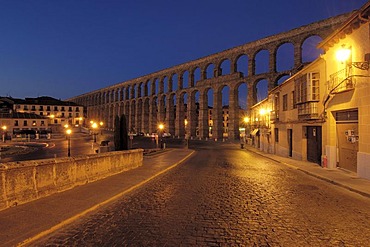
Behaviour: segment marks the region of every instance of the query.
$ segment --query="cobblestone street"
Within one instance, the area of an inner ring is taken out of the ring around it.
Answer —
[[[370,246],[370,200],[326,182],[317,179],[248,151],[220,146],[212,149],[200,148],[195,155],[184,163],[119,200],[33,244],[37,246],[187,246]]]

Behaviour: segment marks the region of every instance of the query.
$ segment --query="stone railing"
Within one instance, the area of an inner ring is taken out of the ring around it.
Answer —
[[[120,151],[66,158],[47,159],[17,162],[11,162],[0,164],[0,210],[35,200],[52,194],[70,189],[76,186],[88,183],[119,173],[141,166],[143,161],[143,149],[136,149],[138,150]]]

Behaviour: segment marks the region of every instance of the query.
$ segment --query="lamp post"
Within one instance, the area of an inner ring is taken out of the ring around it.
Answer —
[[[189,146],[189,135],[187,131],[187,127],[188,123],[187,119],[184,120],[185,129],[185,133],[186,147],[188,150]]]
[[[102,128],[104,124],[101,120],[99,124],[100,126],[100,133],[102,136]]]
[[[162,123],[158,125],[159,132],[158,136],[159,135],[160,146],[162,150],[163,148],[162,138],[162,134],[164,127],[164,126]]]
[[[98,126],[97,123],[93,122],[92,124],[93,134],[92,132],[93,136],[93,142],[96,143],[96,137],[97,133],[94,131],[96,130]]]
[[[6,135],[7,126],[3,125],[5,126],[2,126],[2,140],[5,144],[6,141],[6,137],[5,139]]]
[[[71,146],[70,143],[70,138],[72,131],[71,129],[67,129],[66,131],[68,143],[68,153],[67,154],[69,158],[71,156],[70,147]]]
[[[247,144],[249,139],[250,139],[250,131],[251,133],[250,126],[250,118],[246,116],[246,117],[243,118],[244,128],[245,129],[244,132],[244,136],[241,137],[241,144],[244,143],[242,144]]]

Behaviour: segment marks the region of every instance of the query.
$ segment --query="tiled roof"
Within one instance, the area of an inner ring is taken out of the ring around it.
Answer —
[[[27,113],[21,112],[23,113],[17,112],[13,112],[11,113],[0,113],[0,118],[7,119],[47,119],[47,117],[38,115],[38,114],[31,113]]]
[[[329,49],[330,47],[339,42],[340,39],[351,33],[361,25],[365,23],[369,23],[370,21],[370,1],[369,1],[361,7],[358,11],[354,11],[354,13],[344,22],[342,26],[341,26],[335,31],[321,42],[318,46],[318,48],[322,48],[325,50]]]
[[[0,97],[0,101],[4,101],[11,102],[12,104],[33,105],[41,105],[60,106],[81,106],[73,102],[59,100],[48,96],[42,96],[40,97],[34,98],[30,98],[20,99],[9,97]]]

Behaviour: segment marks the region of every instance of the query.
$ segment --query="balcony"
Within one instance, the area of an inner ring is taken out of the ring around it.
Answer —
[[[355,89],[355,84],[353,79],[350,75],[349,70],[348,68],[345,68],[331,75],[330,75],[328,83],[328,91],[333,94],[338,93],[344,92]]]
[[[318,102],[307,102],[305,103],[296,105],[298,106],[298,119],[301,120],[315,120],[319,118],[318,109]]]
[[[270,119],[273,123],[274,122],[279,120],[279,110],[274,110],[270,112]]]

